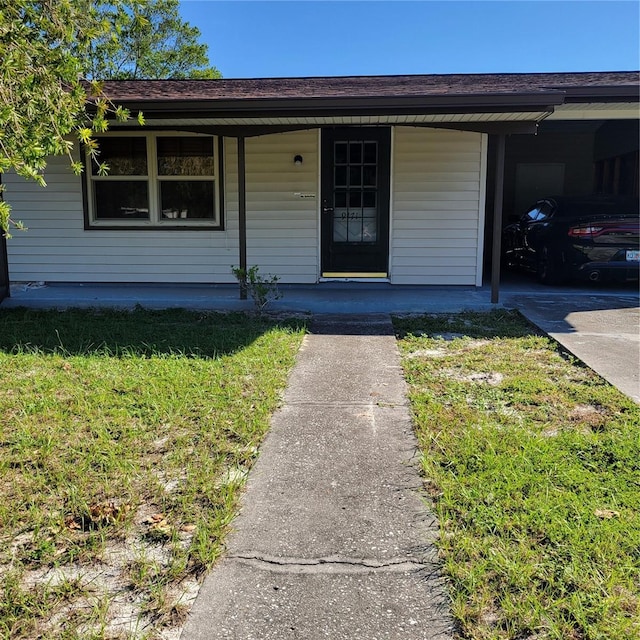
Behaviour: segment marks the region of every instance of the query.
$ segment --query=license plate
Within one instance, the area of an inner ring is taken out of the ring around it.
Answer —
[[[627,250],[626,253],[626,260],[629,261],[640,261],[640,250]]]

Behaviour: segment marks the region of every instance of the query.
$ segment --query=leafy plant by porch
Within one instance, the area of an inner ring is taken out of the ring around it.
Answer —
[[[247,472],[253,463],[302,338],[303,327],[293,322],[276,324],[243,315],[200,314],[177,311],[155,312],[45,312],[6,310],[0,313],[0,638],[153,638],[180,626],[197,591],[199,577],[218,557]]]
[[[540,336],[516,314],[497,312],[395,320],[424,462],[425,483],[441,522],[441,553],[452,587],[453,611],[459,623],[459,637],[480,640],[498,639],[627,640],[640,635],[640,408],[572,357],[562,354],[550,339]]]
[[[282,297],[277,285],[279,281],[279,277],[271,274],[265,275],[261,274],[259,266],[254,265],[246,269],[239,267],[232,267],[232,272],[240,285],[251,298],[258,313],[262,314],[269,303]]]

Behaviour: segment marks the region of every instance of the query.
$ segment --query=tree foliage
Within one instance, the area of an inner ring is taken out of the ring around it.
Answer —
[[[86,77],[102,80],[150,78],[167,79],[194,78],[210,79],[222,77],[220,72],[209,63],[207,45],[197,42],[201,35],[199,29],[183,21],[179,16],[179,0],[129,0],[125,2],[101,2],[97,8],[98,18],[109,27],[100,37],[93,40],[84,56]]]
[[[16,0],[0,0],[0,175],[11,170],[44,186],[45,182],[43,174],[48,156],[67,155],[73,170],[79,174],[83,168],[74,150],[80,142],[88,148],[94,160],[99,163],[99,151],[94,135],[107,131],[110,121],[127,121],[130,117],[128,110],[113,104],[103,94],[99,73],[103,72],[110,77],[211,77],[217,72],[206,64],[206,46],[197,44],[198,31],[179,20],[177,12],[178,0]],[[7,232],[12,222],[8,203],[0,201],[0,230]],[[117,61],[119,72],[111,74],[110,59]],[[144,124],[142,114],[138,114],[139,123]],[[101,173],[109,168],[100,164]]]

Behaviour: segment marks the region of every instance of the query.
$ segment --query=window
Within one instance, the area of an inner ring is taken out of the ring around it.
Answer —
[[[333,242],[366,243],[375,243],[378,239],[377,179],[378,165],[378,141],[355,141],[334,141],[334,197]]]
[[[539,204],[539,214],[537,220],[540,221],[544,220],[550,216],[552,212],[552,208],[551,204],[547,201],[546,201]]]
[[[540,215],[540,210],[538,206],[536,206],[527,212],[524,217],[526,223],[527,222],[532,222],[538,219]]]
[[[99,138],[100,160],[109,166],[108,175],[98,175],[98,166],[87,157],[87,210],[89,227],[104,228],[172,228],[179,227],[202,228],[221,228],[219,199],[218,156],[214,136],[160,133],[107,135]]]

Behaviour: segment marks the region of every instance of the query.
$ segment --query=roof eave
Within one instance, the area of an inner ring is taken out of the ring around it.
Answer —
[[[577,103],[600,102],[604,103],[613,102],[640,102],[640,84],[635,86],[619,86],[597,87],[577,87],[566,90],[565,102]]]
[[[185,113],[203,113],[221,116],[251,116],[272,115],[293,117],[312,114],[325,116],[338,115],[369,115],[391,113],[397,114],[452,113],[495,113],[519,111],[550,110],[564,102],[564,92],[550,91],[530,94],[514,94],[455,96],[417,96],[356,98],[352,97],[267,99],[253,98],[219,99],[123,99],[117,96],[109,96],[111,100],[132,110],[141,110],[148,114]]]

